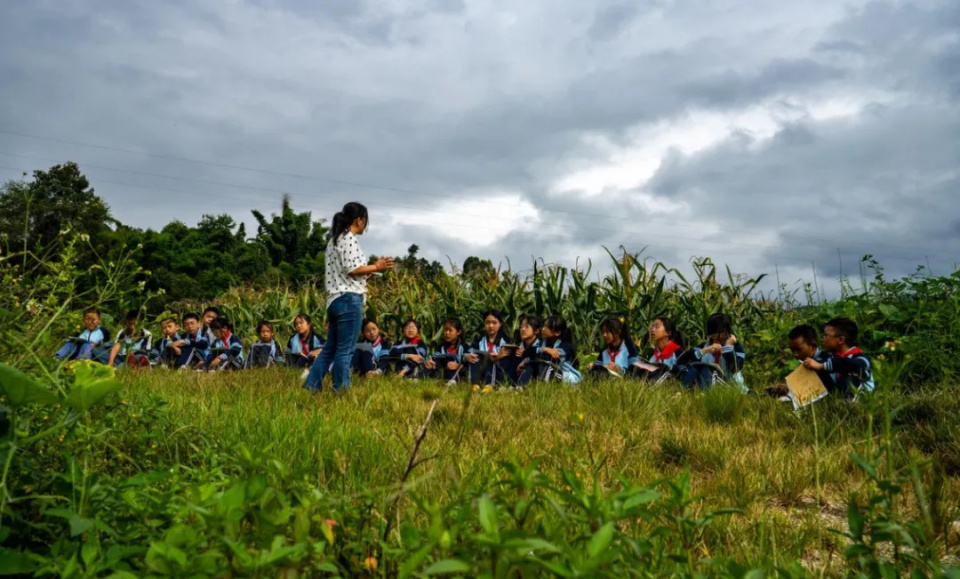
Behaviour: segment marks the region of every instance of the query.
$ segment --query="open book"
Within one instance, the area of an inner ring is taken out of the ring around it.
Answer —
[[[641,361],[637,361],[639,362],[634,362],[631,366],[644,370],[648,372],[654,372],[660,369],[660,367],[656,365]]]
[[[788,389],[788,395],[793,403],[794,407],[798,409],[809,405],[825,397],[829,394],[819,376],[816,372],[799,365],[797,368],[786,377],[786,382]]]

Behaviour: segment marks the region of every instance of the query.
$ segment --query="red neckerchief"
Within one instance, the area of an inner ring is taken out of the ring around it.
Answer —
[[[229,347],[229,340],[232,334],[231,334],[230,330],[226,329],[223,330],[224,334],[223,343],[224,343],[224,347]]]
[[[411,345],[415,345],[419,343],[421,337],[417,336],[408,341],[407,343]]]
[[[452,355],[457,353],[458,349],[458,345],[454,344],[453,346],[449,346],[446,348],[447,354],[451,354]]]
[[[680,349],[680,346],[676,343],[670,340],[667,345],[661,350],[659,349],[655,349],[654,354],[656,361],[662,362],[670,358],[676,352]]]
[[[372,347],[376,348],[377,347],[381,344],[382,340],[382,336],[378,336],[376,340],[372,343]]]
[[[487,348],[488,352],[492,353],[494,350],[495,345],[496,341],[492,342],[487,339],[486,338]]]
[[[312,334],[308,334],[306,341],[303,337],[300,338],[301,344],[302,356],[308,357],[310,352],[309,345],[309,339]]]
[[[614,351],[608,346],[607,351],[609,358],[609,362],[617,363],[615,361],[620,352],[623,347],[623,343],[622,340],[620,346]]]

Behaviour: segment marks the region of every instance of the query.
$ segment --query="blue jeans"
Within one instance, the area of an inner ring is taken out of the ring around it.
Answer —
[[[322,388],[323,379],[332,365],[333,390],[349,389],[351,365],[353,354],[361,329],[363,309],[363,298],[361,294],[346,293],[339,296],[328,306],[327,315],[329,330],[325,346],[311,368],[304,385],[307,389],[319,392]]]

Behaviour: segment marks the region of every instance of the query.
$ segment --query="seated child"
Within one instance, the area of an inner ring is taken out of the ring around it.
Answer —
[[[707,321],[708,341],[692,351],[696,361],[689,366],[682,379],[683,383],[688,387],[698,386],[701,390],[707,390],[717,381],[729,383],[737,387],[744,393],[749,392],[743,380],[742,371],[745,360],[745,351],[732,331],[732,320],[725,314],[717,313],[710,316]]]
[[[819,362],[824,362],[830,355],[820,350],[818,346],[817,332],[812,326],[804,324],[795,327],[788,333],[788,345],[794,359],[800,363],[809,358],[813,359]],[[785,383],[780,383],[765,389],[770,396],[788,396],[788,389]],[[832,388],[832,379],[826,371],[820,369],[817,373],[825,387]],[[787,369],[792,370],[795,366]]]
[[[101,326],[101,318],[99,310],[95,306],[84,311],[83,321],[84,331],[77,337],[68,338],[64,345],[55,355],[56,359],[63,360],[84,359],[88,360],[93,359],[105,362],[108,351],[103,347],[109,343],[110,337],[110,331]]]
[[[626,322],[616,318],[607,318],[601,324],[600,328],[605,347],[600,352],[597,359],[590,367],[589,374],[596,379],[606,377],[611,375],[623,377],[630,365],[639,360],[639,351],[630,337]]]
[[[856,322],[848,318],[839,317],[831,320],[825,326],[822,337],[824,350],[831,355],[821,362],[811,357],[804,359],[803,364],[806,368],[817,371],[824,371],[829,374],[830,382],[825,383],[828,391],[841,395],[848,399],[855,400],[860,392],[873,392],[875,388],[870,359],[857,347],[859,331]]]
[[[420,339],[420,323],[411,318],[405,321],[401,327],[403,336],[400,342],[394,345],[388,355],[394,359],[397,373],[399,377],[420,378],[423,373],[423,365],[427,355],[427,345]]]
[[[472,344],[464,358],[469,366],[470,379],[472,384],[477,385],[481,384],[495,386],[504,381],[498,364],[501,353],[501,348],[508,344],[504,333],[502,315],[498,310],[492,309],[485,312],[483,317],[484,323],[482,335]]]
[[[174,346],[174,344],[181,341],[179,334],[179,328],[177,321],[174,317],[169,317],[161,320],[161,326],[163,338],[157,342],[151,356],[151,360],[153,364],[159,364],[163,367],[173,367],[180,356],[181,352],[179,347]]]
[[[381,364],[381,358],[391,350],[391,343],[381,335],[379,327],[373,319],[366,319],[362,321],[361,337],[354,352],[351,366],[352,370],[362,376],[373,377],[382,374],[385,364]]]
[[[441,377],[450,385],[454,384],[459,380],[460,372],[463,366],[463,357],[466,351],[463,341],[463,328],[460,319],[455,317],[451,317],[444,320],[442,335],[442,343],[425,362],[426,373],[427,377]]]
[[[138,326],[140,315],[139,310],[131,310],[126,315],[123,329],[119,332],[109,354],[107,365],[111,366],[124,364],[128,367],[149,367],[149,355],[152,349],[152,337],[150,332],[144,328]]]
[[[671,318],[664,316],[657,316],[651,323],[649,330],[649,339],[654,348],[652,356],[645,362],[639,362],[632,365],[628,371],[629,375],[645,380],[659,383],[678,370],[679,359],[684,352],[684,341],[682,335],[676,328],[675,322]]]
[[[583,377],[578,370],[578,362],[574,337],[572,331],[562,317],[558,315],[552,315],[544,321],[541,331],[541,346],[536,348],[524,348],[523,355],[530,365],[530,378],[537,378],[547,381],[554,379],[558,379],[568,384],[579,384]],[[524,381],[526,370],[520,379]]]
[[[301,312],[294,318],[294,328],[296,333],[289,339],[287,351],[288,364],[297,368],[310,368],[324,346],[324,340],[323,336],[316,334],[310,316]]]
[[[505,379],[521,388],[525,386],[534,376],[539,367],[531,362],[535,360],[533,353],[543,345],[540,336],[542,323],[539,317],[528,315],[521,318],[515,341],[520,347],[500,357],[500,365]]]
[[[194,313],[188,313],[183,316],[184,328],[186,332],[185,336],[173,344],[174,348],[179,352],[175,367],[186,370],[202,368],[207,362],[209,350],[213,343],[208,340],[205,332],[200,324],[200,317]]]
[[[212,344],[217,340],[210,327],[213,320],[219,317],[220,313],[218,308],[211,306],[205,309],[202,314],[202,324],[201,331],[208,344]]]
[[[218,317],[211,322],[210,328],[216,339],[216,341],[210,351],[206,369],[213,371],[236,369],[242,368],[244,359],[242,341],[233,332],[233,326],[226,318]]]
[[[282,349],[274,338],[273,327],[272,323],[262,319],[258,324],[256,328],[259,340],[252,345],[247,361],[247,368],[256,367],[267,367],[284,364],[284,358]]]

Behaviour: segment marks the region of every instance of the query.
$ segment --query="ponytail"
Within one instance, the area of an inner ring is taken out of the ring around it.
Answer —
[[[348,230],[356,219],[368,219],[368,212],[365,206],[356,202],[350,202],[345,204],[342,210],[337,212],[333,217],[330,235],[330,242],[335,244]]]

